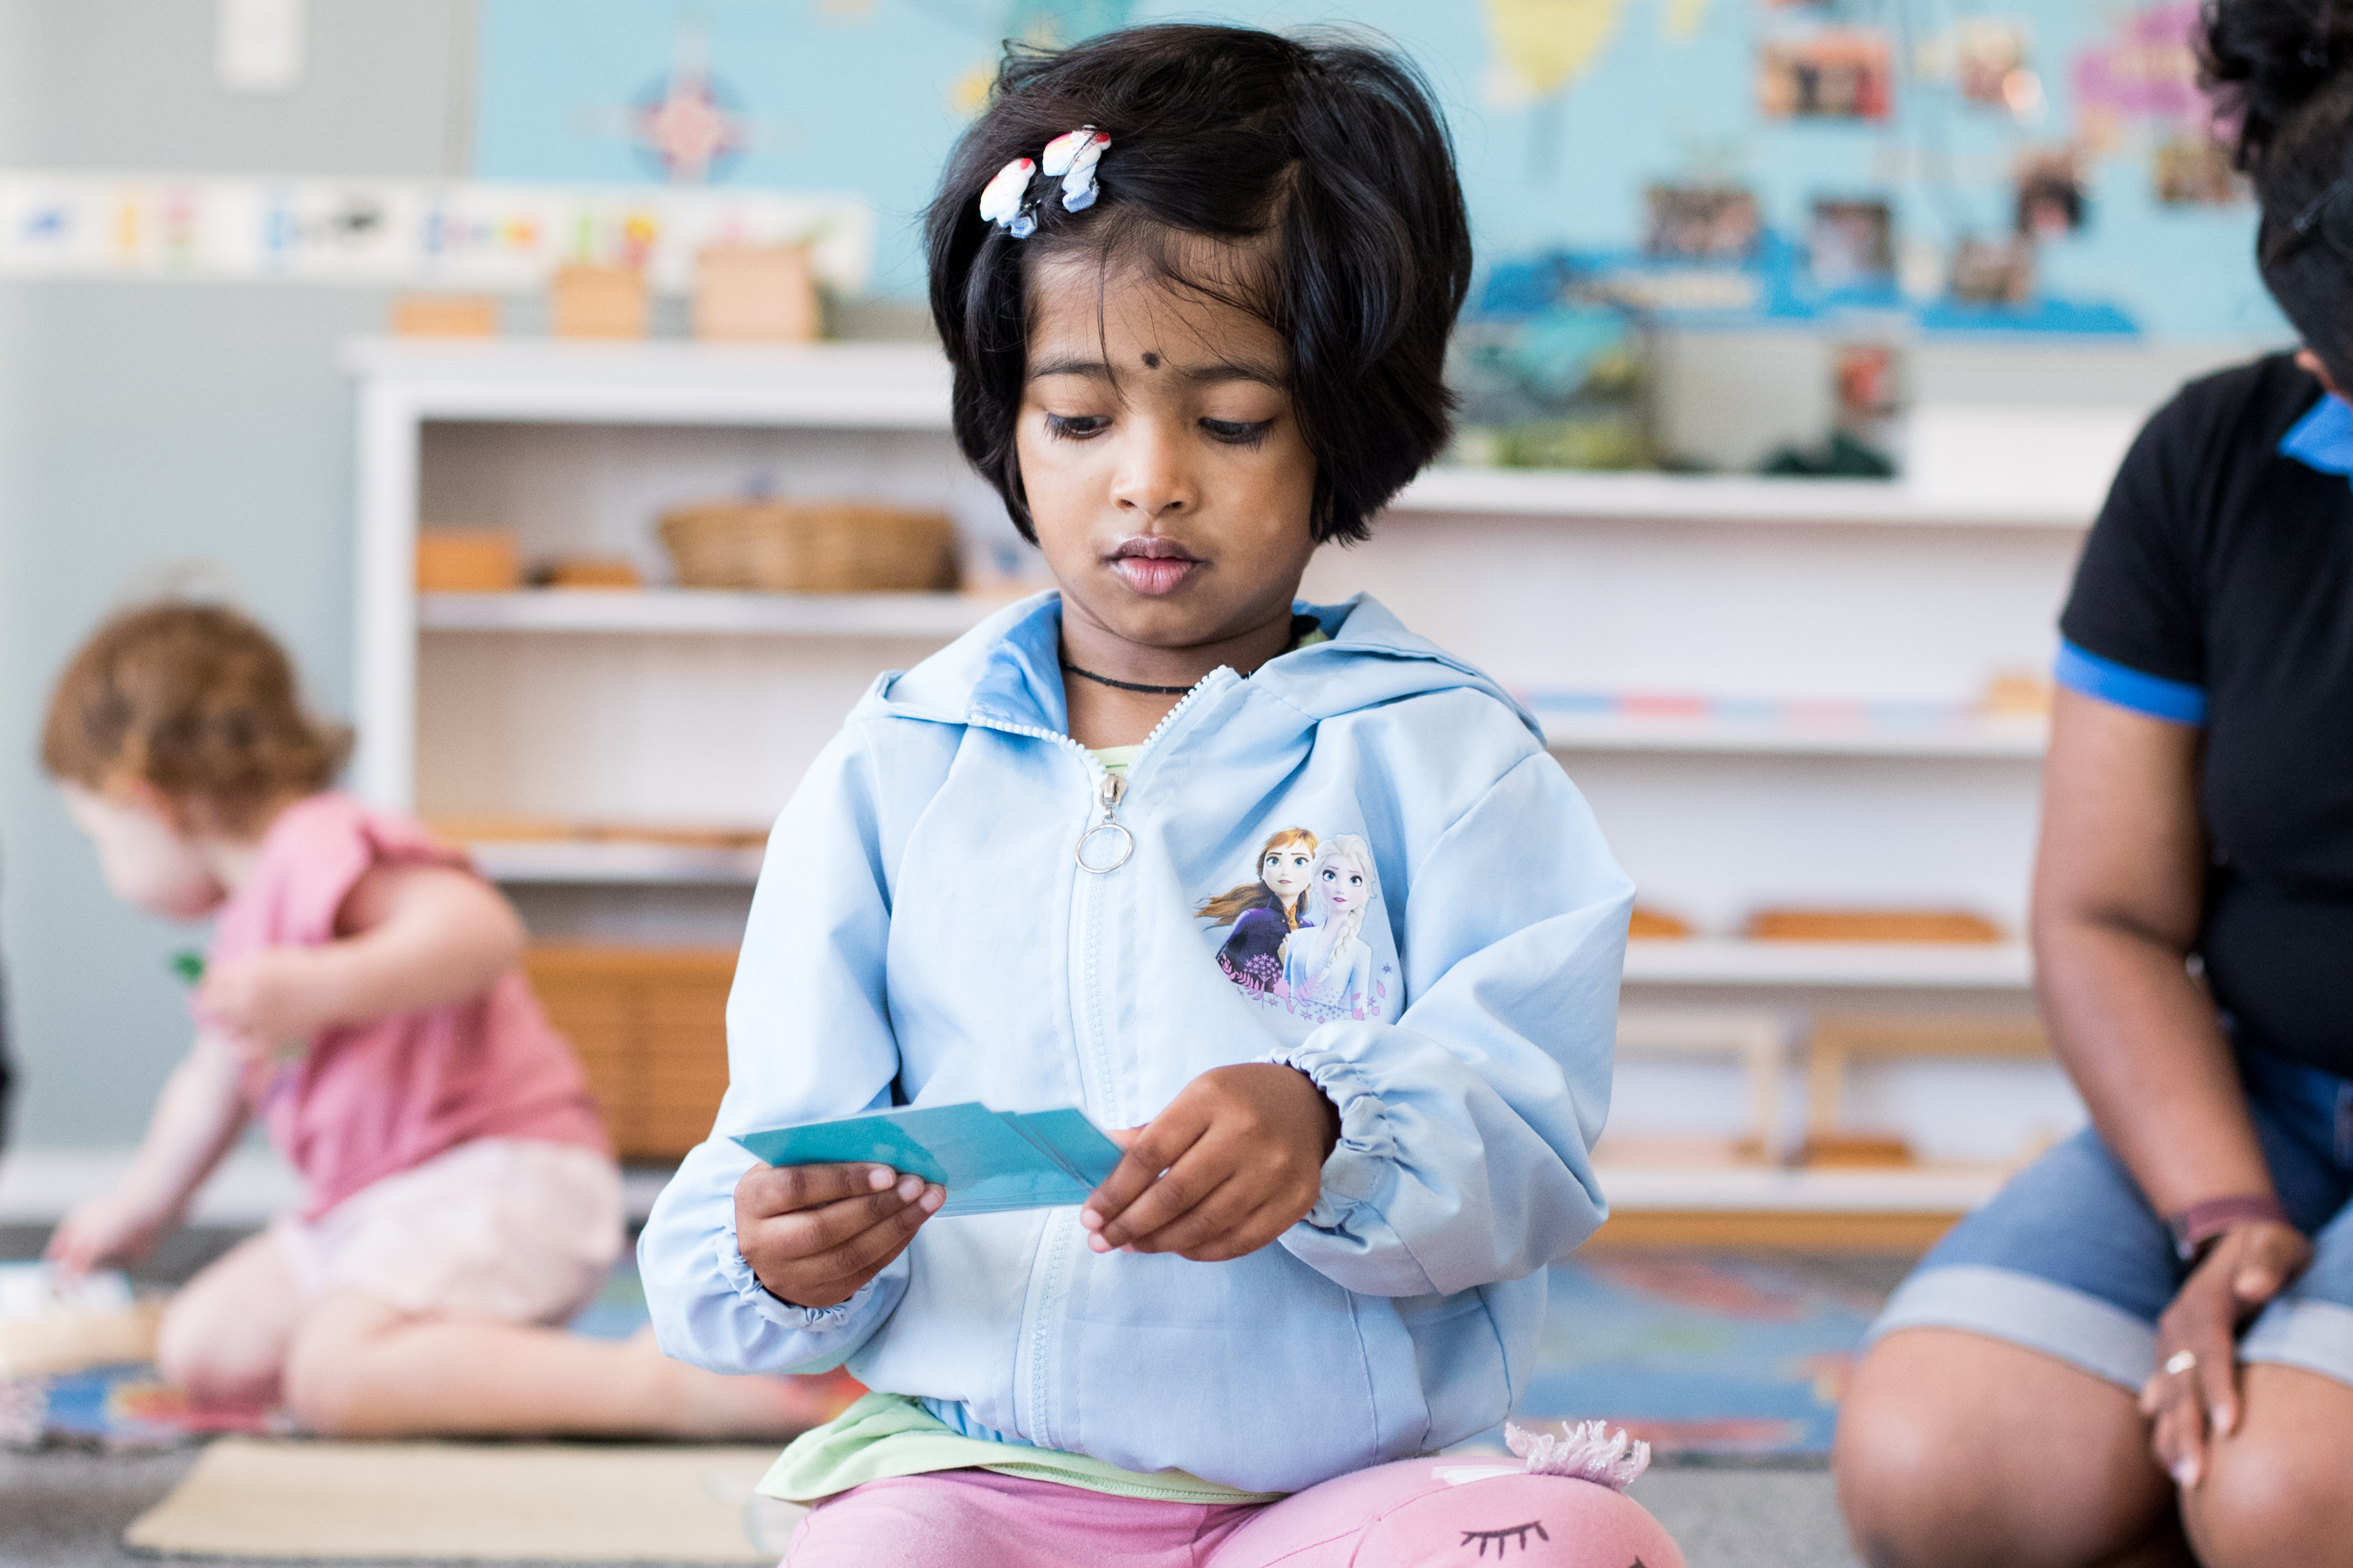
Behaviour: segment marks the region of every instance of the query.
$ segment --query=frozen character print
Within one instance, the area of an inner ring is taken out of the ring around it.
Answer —
[[[1379,1011],[1372,949],[1359,935],[1367,909],[1378,891],[1373,858],[1364,837],[1340,833],[1323,842],[1312,866],[1305,900],[1306,919],[1284,939],[1281,953],[1284,991],[1291,1009],[1320,1018],[1364,1018]]]
[[[1205,900],[1196,913],[1215,927],[1229,924],[1234,928],[1217,956],[1220,970],[1249,995],[1259,998],[1278,991],[1282,978],[1282,945],[1302,924],[1302,910],[1318,846],[1317,837],[1306,828],[1292,827],[1278,831],[1266,841],[1257,860],[1259,879]]]

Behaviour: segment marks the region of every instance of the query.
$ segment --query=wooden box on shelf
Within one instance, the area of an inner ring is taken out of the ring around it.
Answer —
[[[406,337],[461,338],[490,338],[497,336],[499,326],[498,302],[493,297],[481,295],[410,295],[396,296],[393,305],[391,324],[394,335]]]
[[[649,310],[647,289],[641,274],[633,268],[570,265],[558,269],[551,284],[551,328],[556,337],[581,339],[638,339],[647,334]]]
[[[678,1159],[708,1134],[727,1083],[725,1005],[737,956],[732,950],[543,944],[530,949],[525,963],[533,985],[554,1026],[568,1037],[578,1053],[603,1110],[618,1154],[624,1161],[659,1162]]]
[[[816,341],[821,334],[820,300],[807,247],[798,246],[721,246],[705,248],[698,255],[691,303],[692,331],[697,339],[714,342],[796,342]]]
[[[482,530],[427,529],[418,532],[417,545],[417,586],[420,593],[503,593],[519,587],[522,575],[515,535],[502,531]]]

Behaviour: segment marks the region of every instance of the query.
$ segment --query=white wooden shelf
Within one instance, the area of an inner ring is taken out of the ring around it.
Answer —
[[[426,630],[521,633],[708,634],[953,637],[969,629],[1010,601],[1005,598],[940,593],[797,595],[678,589],[550,589],[506,593],[436,593],[418,595],[418,625]]]
[[[406,405],[427,420],[777,426],[833,429],[948,430],[950,372],[939,351],[924,343],[822,343],[784,346],[709,344],[672,341],[604,342],[544,339],[411,340],[355,340],[343,351],[343,367],[381,384],[396,385]]]
[[[2000,496],[1944,495],[1925,491],[1900,480],[1831,480],[1743,476],[1484,469],[1442,467],[1425,471],[1390,505],[1392,512],[1515,516],[1562,520],[1683,521],[1743,524],[1987,527],[2081,531],[2089,526],[2096,503],[2053,505],[2044,500]]]
[[[1751,723],[1735,720],[1634,716],[1560,710],[1535,701],[1529,705],[1542,725],[1549,749],[1568,752],[1676,752],[1944,758],[2034,759],[2042,757],[2048,739],[2048,723],[2042,720],[1971,717],[1916,725],[1810,725],[1785,721]]]
[[[748,885],[757,879],[763,853],[759,848],[703,847],[614,840],[507,840],[471,842],[465,846],[480,873],[495,881],[515,884],[655,885]]]
[[[519,338],[434,341],[376,338],[354,341],[343,352],[345,369],[401,386],[404,400],[424,418],[443,420],[783,426],[836,429],[948,430],[950,376],[944,358],[931,344],[839,342],[786,346],[725,345],[674,341],[603,342]],[[1559,521],[1648,521],[1737,524],[1976,527],[2078,530],[2087,527],[2107,475],[2094,464],[2070,488],[2085,493],[2056,504],[2049,496],[1948,493],[1902,481],[1438,468],[1422,474],[1392,503],[1392,512],[1488,515]]]
[[[2017,990],[2031,984],[2031,957],[2024,943],[1954,943],[1762,942],[1704,939],[1641,939],[1629,943],[1624,976],[1629,984],[1821,988],[1892,988]]]
[[[1683,1167],[1597,1162],[1595,1174],[1614,1212],[1694,1211],[1841,1214],[1965,1212],[1979,1206],[1994,1194],[2015,1169],[2006,1164],[1935,1165],[1882,1170],[1790,1169],[1759,1164]]]

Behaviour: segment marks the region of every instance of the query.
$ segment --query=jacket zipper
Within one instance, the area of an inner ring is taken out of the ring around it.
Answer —
[[[1066,733],[985,716],[988,727],[1051,742],[1074,752],[1089,770],[1092,786],[1089,821],[1072,852],[1080,875],[1073,889],[1072,922],[1081,936],[1072,1003],[1074,1031],[1081,1036],[1081,1072],[1090,1107],[1113,1126],[1126,1126],[1132,1120],[1111,1064],[1096,972],[1099,951],[1096,908],[1105,877],[1124,865],[1134,851],[1134,837],[1116,815],[1128,792],[1125,779],[1109,772],[1089,750]],[[1051,1319],[1084,1233],[1072,1216],[1059,1211],[1050,1215],[1041,1234],[1037,1268],[1042,1271],[1036,1298],[1039,1310],[1029,1329],[1029,1434],[1032,1441],[1053,1447],[1057,1425],[1052,1401]],[[1136,763],[1208,686],[1215,671],[1194,686],[1161,720],[1137,749]]]

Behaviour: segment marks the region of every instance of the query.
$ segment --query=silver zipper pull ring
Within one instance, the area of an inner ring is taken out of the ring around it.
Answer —
[[[1103,816],[1083,833],[1075,851],[1076,863],[1083,870],[1099,876],[1118,869],[1131,858],[1135,843],[1128,828],[1115,820],[1116,808],[1124,792],[1124,781],[1116,773],[1105,772],[1097,789]]]

